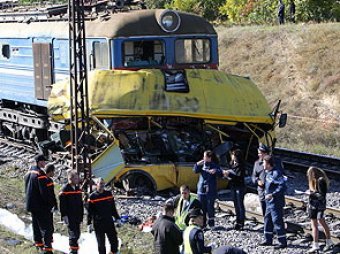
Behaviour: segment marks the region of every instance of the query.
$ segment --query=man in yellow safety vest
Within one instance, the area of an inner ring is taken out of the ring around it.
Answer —
[[[197,198],[197,195],[193,193],[190,193],[190,188],[186,185],[182,185],[180,188],[180,194],[175,197],[174,199],[175,215],[175,222],[179,228],[183,231],[184,231],[187,226],[188,221],[189,221],[187,217],[188,215],[189,210],[194,208],[198,208],[202,209],[201,204]]]

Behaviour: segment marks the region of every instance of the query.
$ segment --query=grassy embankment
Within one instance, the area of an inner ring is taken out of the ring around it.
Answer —
[[[220,69],[229,73],[251,77],[261,90],[273,107],[280,98],[282,101],[282,110],[289,115],[287,127],[278,131],[278,146],[290,148],[303,151],[340,156],[340,63],[339,59],[340,51],[340,23],[328,23],[326,24],[303,24],[279,26],[254,26],[226,28],[221,26],[217,28],[220,46]]]

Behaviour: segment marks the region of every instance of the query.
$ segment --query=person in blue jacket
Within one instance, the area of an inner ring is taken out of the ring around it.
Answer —
[[[204,152],[203,159],[197,162],[194,166],[193,171],[198,174],[200,174],[199,179],[197,186],[197,190],[198,200],[201,202],[204,215],[204,227],[206,226],[207,216],[208,214],[208,223],[209,227],[214,227],[215,224],[214,219],[214,203],[217,196],[217,177],[222,177],[222,171],[214,158],[215,158],[213,152],[209,150]]]
[[[274,167],[274,161],[272,156],[266,155],[263,159],[263,164],[265,171],[265,192],[266,210],[264,220],[264,235],[265,239],[264,242],[260,243],[261,246],[268,246],[272,245],[273,241],[273,231],[274,227],[277,234],[279,245],[274,246],[274,249],[279,249],[286,248],[287,246],[286,232],[285,230],[283,218],[283,208],[285,203],[285,199],[284,194],[286,188],[285,179],[282,174],[282,172]]]

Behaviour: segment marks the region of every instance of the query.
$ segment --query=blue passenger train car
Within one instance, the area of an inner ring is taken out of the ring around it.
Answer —
[[[46,109],[47,101],[54,83],[69,77],[69,57],[68,26],[67,20],[60,18],[23,15],[22,20],[18,15],[13,18],[8,15],[0,16],[0,134],[17,139],[42,141],[47,138],[51,132],[57,131],[60,125],[49,122]],[[218,54],[217,35],[211,24],[200,17],[186,13],[168,10],[134,10],[134,11],[118,13],[107,15],[102,18],[88,19],[86,23],[86,41],[88,69],[120,69],[133,70],[155,68],[165,70],[202,69],[217,69],[218,63]],[[186,89],[178,87],[174,89]]]

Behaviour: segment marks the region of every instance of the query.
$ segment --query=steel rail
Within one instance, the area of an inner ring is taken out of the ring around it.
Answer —
[[[308,234],[312,235],[312,231],[308,229],[305,228],[297,223],[295,223],[284,221],[287,226],[287,232],[291,232],[297,234],[297,235]],[[246,210],[246,217],[248,220],[255,221],[262,224],[264,223],[264,220],[263,215],[253,211]],[[235,209],[233,205],[229,204],[224,201],[217,201],[218,206],[221,210],[225,212],[230,213],[230,210],[234,215],[235,213]],[[339,237],[332,235],[331,236],[332,241],[336,244],[340,244],[340,237]]]
[[[310,166],[320,167],[330,174],[338,176],[340,175],[340,157],[331,156],[316,154],[305,152],[296,151],[284,148],[275,148],[273,152],[276,156],[280,157],[284,164],[295,167],[302,168],[307,168]]]

